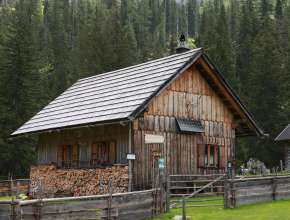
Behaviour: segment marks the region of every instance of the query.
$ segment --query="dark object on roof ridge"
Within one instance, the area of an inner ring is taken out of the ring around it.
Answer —
[[[190,50],[186,44],[186,39],[184,34],[182,33],[180,36],[178,44],[178,48],[177,46],[176,51],[177,54],[186,52]]]

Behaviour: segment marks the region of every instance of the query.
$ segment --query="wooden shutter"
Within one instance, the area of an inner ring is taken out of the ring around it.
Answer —
[[[211,145],[206,145],[207,151],[206,149],[207,155],[206,154],[207,160],[207,166],[211,166],[212,165],[211,160],[211,156],[214,156],[212,155],[211,154]]]
[[[94,142],[94,144],[92,144],[91,151],[91,159],[93,160],[97,159],[97,146]]]
[[[63,152],[63,146],[61,145],[59,145],[57,149],[57,164],[60,168],[62,166],[63,154],[62,156]]]
[[[72,161],[78,161],[78,145],[76,144],[75,143],[72,147]]]
[[[219,160],[220,158],[219,163],[219,167],[220,169],[224,169],[226,166],[225,152],[225,148],[224,146],[220,146],[219,149]]]
[[[205,163],[204,159],[205,155],[205,149],[206,145],[200,144],[198,144],[197,147],[197,167],[199,168],[204,167],[204,163]]]
[[[116,163],[116,143],[114,141],[110,141],[112,142],[109,142],[109,163],[113,164]]]
[[[64,161],[68,161],[69,160],[68,155],[68,150],[69,150],[67,145],[63,145],[62,152],[62,160]]]
[[[101,164],[106,163],[108,160],[108,150],[109,146],[106,146],[106,143],[102,142],[98,144],[99,151],[98,158],[100,160]]]
[[[218,145],[214,145],[214,166],[217,167],[219,166],[219,149]]]

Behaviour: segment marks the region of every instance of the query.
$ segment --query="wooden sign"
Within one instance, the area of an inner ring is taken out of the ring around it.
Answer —
[[[127,154],[127,160],[135,160],[136,159],[136,155],[134,154]]]
[[[164,137],[161,135],[145,134],[145,144],[163,144],[164,142]]]

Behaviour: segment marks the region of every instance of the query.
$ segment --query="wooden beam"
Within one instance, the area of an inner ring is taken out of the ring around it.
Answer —
[[[129,174],[128,175],[129,179],[128,184],[128,192],[131,192],[132,190],[132,183],[133,171],[132,160],[129,160],[128,165],[128,170]],[[127,133],[129,133],[128,138],[128,153],[131,154],[132,152],[132,122],[129,122],[129,130],[128,128],[129,132]]]

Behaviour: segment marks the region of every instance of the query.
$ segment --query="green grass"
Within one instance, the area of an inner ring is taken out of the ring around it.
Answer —
[[[0,200],[11,200],[13,198],[10,196],[0,196]]]
[[[226,210],[221,207],[202,207],[186,208],[186,215],[191,217],[192,220],[286,220],[290,219],[290,200],[279,200],[281,201],[276,201],[251,205],[244,205],[240,207],[233,209],[228,209]],[[154,218],[154,220],[170,220],[176,215],[181,215],[181,209],[171,209],[170,213],[167,213]]]

